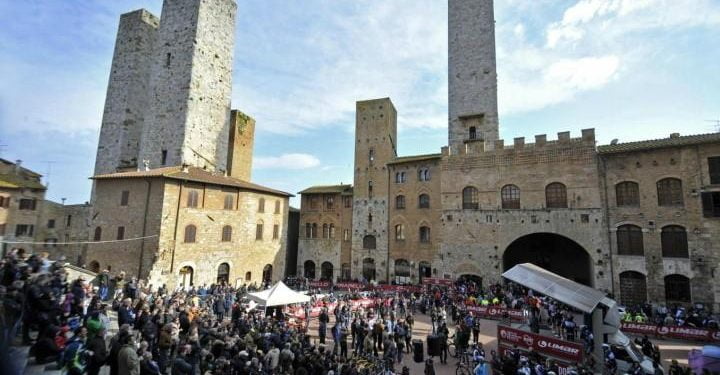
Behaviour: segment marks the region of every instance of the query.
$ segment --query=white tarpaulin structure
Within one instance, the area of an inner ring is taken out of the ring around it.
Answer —
[[[259,304],[268,307],[299,303],[310,302],[311,297],[294,291],[288,287],[281,281],[280,281],[270,288],[259,292],[248,293],[248,297]]]

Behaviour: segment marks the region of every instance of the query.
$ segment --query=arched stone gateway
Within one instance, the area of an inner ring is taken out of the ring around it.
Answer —
[[[476,286],[482,287],[483,283],[483,279],[479,275],[473,274],[463,274],[458,277],[458,280],[471,282],[475,283]]]
[[[503,269],[507,270],[520,263],[531,263],[564,277],[589,286],[593,286],[592,269],[590,256],[584,248],[569,238],[554,233],[535,233],[519,237],[508,246],[503,255]]]

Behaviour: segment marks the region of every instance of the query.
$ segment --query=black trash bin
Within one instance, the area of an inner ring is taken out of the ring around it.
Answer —
[[[412,341],[413,351],[413,358],[414,362],[418,363],[422,363],[424,360],[423,342],[419,339],[415,339]]]
[[[432,357],[436,356],[440,356],[441,347],[440,342],[441,344],[441,336],[437,335],[428,335],[427,338],[427,342],[428,348],[427,350],[428,356]]]

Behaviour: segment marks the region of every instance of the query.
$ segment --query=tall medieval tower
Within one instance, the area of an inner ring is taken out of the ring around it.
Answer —
[[[227,171],[230,118],[230,103],[236,8],[235,0],[164,0],[161,20],[144,10],[134,11],[121,16],[110,75],[96,159],[95,175],[143,167],[145,161],[150,168],[186,164],[214,171]]]
[[[139,146],[142,131],[145,124],[149,99],[149,88],[152,54],[156,41],[159,18],[142,9],[124,14],[120,18],[107,91],[97,152],[94,175],[112,173],[119,170],[137,167]]]
[[[235,0],[164,0],[157,42],[153,54],[153,62],[151,74],[150,111],[142,135],[139,154],[139,162],[148,161],[151,168],[184,164],[213,170],[226,171],[228,137],[236,7]]]
[[[468,142],[480,141],[493,141],[498,139],[497,81],[493,0],[449,0],[448,17],[448,41],[449,45],[448,64],[449,106],[449,145],[452,151],[456,152]]]
[[[389,176],[386,164],[397,156],[397,112],[389,98],[356,102],[356,109],[354,193],[352,224],[352,274],[369,279],[381,281],[387,279],[388,245],[388,234]]]

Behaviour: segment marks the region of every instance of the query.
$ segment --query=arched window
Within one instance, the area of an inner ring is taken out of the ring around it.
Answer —
[[[363,278],[368,281],[371,281],[376,279],[375,263],[373,258],[366,258],[364,259],[363,260]]]
[[[503,209],[520,209],[520,189],[515,185],[509,184],[502,187],[501,192],[501,205]]]
[[[184,242],[187,243],[194,243],[196,240],[196,226],[191,224],[185,227],[184,236]]]
[[[641,256],[644,255],[643,237],[642,230],[640,227],[628,224],[627,225],[623,225],[617,228],[617,247],[619,255],[637,255]]]
[[[313,223],[311,229],[311,238],[317,238],[317,223]]]
[[[472,126],[469,129],[469,139],[472,140],[476,139],[477,138],[477,134],[476,127]]]
[[[256,240],[261,240],[263,239],[264,225],[262,221],[258,221],[256,225]]]
[[[260,198],[258,204],[258,212],[260,213],[264,213],[265,211],[265,200],[264,198]]]
[[[194,190],[191,190],[188,192],[186,205],[187,207],[196,208],[198,205],[198,192]]]
[[[687,233],[685,227],[674,225],[670,225],[662,228],[661,237],[662,253],[663,257],[689,258],[688,247]]]
[[[418,202],[419,208],[423,209],[424,208],[430,208],[430,196],[427,194],[421,194],[420,196],[419,194]]]
[[[545,192],[546,196],[546,208],[568,208],[567,199],[567,195],[566,188],[564,184],[558,182],[554,182],[546,186]]]
[[[308,260],[304,262],[304,277],[308,279],[315,279],[315,264],[312,260]]]
[[[232,239],[232,226],[228,225],[224,225],[222,229],[222,242],[230,242]]]
[[[430,234],[430,228],[426,226],[421,226],[419,229],[419,239],[421,243],[429,243],[431,239]]]
[[[395,200],[396,204],[396,209],[405,209],[405,196],[403,195],[398,195]]]
[[[625,271],[620,273],[619,277],[620,285],[620,300],[624,306],[630,307],[643,305],[647,300],[647,293],[646,278],[642,273],[634,271]]]
[[[321,280],[323,280],[332,281],[334,268],[332,264],[332,263],[326,261],[321,264]]]
[[[322,238],[327,239],[328,237],[329,232],[328,230],[328,226],[327,224],[323,224],[322,234]]]
[[[405,239],[404,232],[404,225],[402,224],[399,224],[395,225],[395,240],[403,240]]]
[[[334,210],[334,198],[331,194],[330,196],[327,196],[325,202],[326,200],[326,209],[329,210]]]
[[[231,194],[226,194],[224,198],[224,209],[227,210],[232,210],[234,207],[234,196]]]
[[[682,180],[675,178],[666,178],[657,182],[658,206],[683,206]]]
[[[637,183],[630,181],[624,181],[616,184],[616,200],[617,206],[621,207],[628,206],[639,206],[639,186]]]
[[[469,186],[463,189],[462,196],[462,205],[463,209],[479,209],[479,202],[478,191],[475,187]]]
[[[252,275],[250,271],[248,271],[247,273],[246,271],[245,277],[245,281],[247,282],[251,281],[252,277]]]
[[[305,237],[308,238],[312,238],[312,224],[310,223],[306,223],[305,228]]]
[[[371,250],[376,249],[376,240],[374,236],[370,235],[367,235],[363,237],[363,249],[369,249]]]
[[[351,268],[349,263],[343,263],[341,267],[341,279],[344,280],[350,280],[351,278]]]
[[[399,182],[404,183],[406,182],[406,174],[405,172],[401,172],[400,177],[401,177],[401,181]]]
[[[276,200],[275,203],[275,208],[274,213],[276,214],[280,214],[281,206],[281,202],[278,200]]]
[[[218,266],[217,275],[217,283],[220,284],[228,284],[229,280],[230,271],[230,267],[228,263],[222,263]]]
[[[408,261],[404,259],[396,259],[394,265],[395,274],[396,282],[401,283],[410,283],[411,270],[410,265]]]
[[[396,172],[395,175],[395,183],[401,183],[400,174],[400,172]]]
[[[373,197],[373,183],[374,182],[370,181],[368,183],[368,197],[371,198]]]
[[[335,237],[335,229],[334,224],[331,223],[329,226],[329,238],[334,239]]]
[[[180,278],[180,282],[183,288],[186,289],[190,288],[193,284],[193,279],[194,271],[192,267],[188,266],[183,266],[179,271]]]
[[[690,279],[685,276],[677,274],[674,274],[665,276],[664,280],[665,286],[665,292],[666,304],[669,305],[672,303],[684,303],[691,302],[691,296]]]
[[[96,241],[101,241],[102,235],[102,230],[100,226],[97,226],[94,231],[94,235],[93,240]]]
[[[272,281],[273,270],[273,266],[270,264],[266,264],[263,269],[262,279],[266,282]]]

